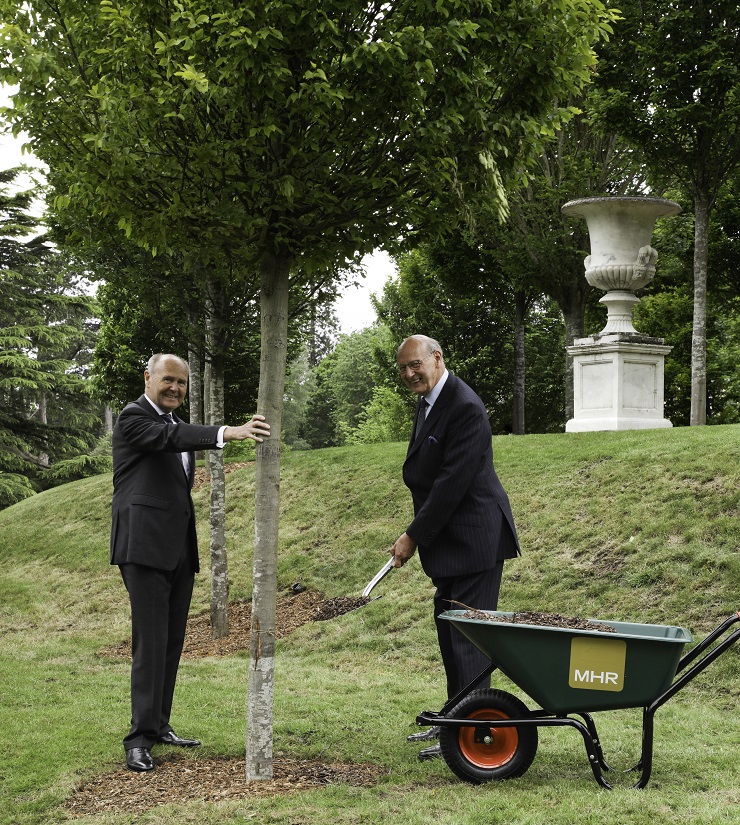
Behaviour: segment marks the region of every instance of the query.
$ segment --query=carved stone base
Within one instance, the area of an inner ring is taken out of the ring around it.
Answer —
[[[613,334],[576,340],[567,350],[573,358],[574,382],[574,418],[566,423],[566,432],[668,428],[673,425],[664,416],[664,357],[672,348],[663,344],[663,340],[640,335]]]

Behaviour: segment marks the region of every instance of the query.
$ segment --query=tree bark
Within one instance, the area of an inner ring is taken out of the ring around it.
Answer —
[[[211,570],[211,598],[210,611],[212,638],[217,639],[229,636],[228,598],[229,594],[229,584],[228,561],[225,531],[225,476],[223,455],[220,450],[208,450],[207,455],[210,474],[210,548]]]
[[[566,334],[566,346],[571,346],[576,338],[582,338],[584,334],[584,312],[585,302],[581,303],[577,302],[572,303],[558,302],[564,319]],[[566,350],[565,356],[566,360],[565,371],[565,422],[571,420],[574,416],[574,381],[573,358]]]
[[[287,255],[266,253],[262,262],[260,299],[261,313],[261,349],[258,412],[265,416],[271,427],[272,436],[256,447],[255,530],[250,658],[247,711],[246,780],[270,780],[273,774],[273,713],[279,499],[280,471],[280,440],[287,351],[289,272],[290,259]]]
[[[525,323],[527,311],[526,295],[522,292],[517,292],[515,298],[514,339],[514,377],[512,423],[512,433],[516,435],[525,435],[525,379],[526,367],[524,342],[525,344]]]
[[[210,611],[212,638],[217,639],[229,635],[228,603],[229,582],[225,527],[225,477],[223,451],[219,450],[208,450],[207,454],[210,482],[210,550],[211,572],[211,596]],[[223,344],[221,332],[223,307],[219,291],[212,284],[207,301],[206,342],[207,358],[210,364],[209,399],[209,415],[211,424],[221,424],[224,420],[224,373]]]
[[[189,404],[190,424],[204,424],[204,411],[203,372],[201,362],[202,345],[194,340],[194,335],[199,334],[193,331],[188,342],[189,386]],[[191,330],[195,330],[192,323]]]
[[[707,193],[697,192],[694,199],[695,228],[694,239],[694,291],[691,370],[691,395],[690,426],[698,426],[706,424],[707,366],[707,303],[708,237],[710,207]]]
[[[202,348],[202,330],[193,323],[192,317],[195,313],[191,313],[191,321],[188,345],[189,382],[189,391],[188,395],[189,405],[189,422],[195,424],[203,424],[206,420],[204,413],[204,391],[203,372],[201,360]],[[205,458],[205,451],[196,451],[196,460],[201,460]],[[194,339],[200,334],[201,339],[199,343]]]

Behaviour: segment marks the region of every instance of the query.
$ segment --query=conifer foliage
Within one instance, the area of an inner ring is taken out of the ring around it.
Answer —
[[[84,378],[93,301],[72,287],[70,271],[46,237],[35,232],[36,220],[29,212],[34,196],[33,190],[12,192],[19,170],[0,171],[0,508],[17,502],[54,483],[87,474],[91,467],[99,468],[107,459],[79,454],[88,452],[93,424],[97,418]]]

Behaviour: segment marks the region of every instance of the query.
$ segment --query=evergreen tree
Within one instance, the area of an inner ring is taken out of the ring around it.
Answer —
[[[91,396],[85,370],[89,362],[94,304],[74,283],[74,275],[45,237],[34,233],[37,220],[28,213],[35,191],[9,192],[19,172],[15,169],[0,173],[0,331],[0,507],[8,506],[51,484],[107,466],[105,459],[73,460],[81,453],[86,453],[101,420]]]

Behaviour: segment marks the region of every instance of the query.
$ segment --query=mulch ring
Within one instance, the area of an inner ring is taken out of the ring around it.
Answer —
[[[109,773],[93,777],[83,782],[63,806],[74,817],[111,812],[142,812],[166,803],[186,803],[198,800],[212,802],[282,795],[330,784],[343,783],[355,786],[373,786],[386,771],[383,767],[366,763],[356,764],[327,763],[278,757],[273,760],[273,780],[246,782],[245,759],[205,758],[177,753],[158,755],[155,751],[156,770],[150,773],[131,772],[123,766]],[[251,601],[238,601],[229,605],[229,636],[212,640],[210,613],[206,612],[189,619],[183,657],[226,656],[249,651],[251,623]],[[369,599],[342,597],[326,600],[317,592],[300,589],[297,583],[289,593],[278,598],[276,606],[277,622],[277,638],[282,638],[308,622],[325,620],[365,604]],[[102,655],[116,658],[132,656],[130,639],[100,651]]]
[[[208,472],[204,466],[195,467],[194,476],[193,492],[197,490],[204,485],[209,483]],[[230,462],[224,464],[224,473],[227,475],[237,470],[243,469],[248,466],[254,465],[254,461],[249,462]]]
[[[157,769],[149,773],[132,772],[123,767],[85,781],[64,804],[63,808],[74,817],[91,816],[107,813],[141,813],[163,804],[185,804],[197,801],[209,803],[241,800],[291,794],[330,784],[342,783],[357,787],[372,787],[388,769],[365,763],[357,764],[323,763],[285,758],[273,759],[273,779],[247,782],[244,758],[222,758],[200,759],[178,754],[168,754],[161,757],[155,756]]]

